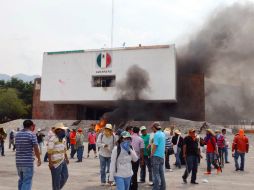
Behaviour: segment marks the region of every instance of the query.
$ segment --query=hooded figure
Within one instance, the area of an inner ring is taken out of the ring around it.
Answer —
[[[244,131],[243,129],[239,129],[239,133],[234,137],[234,140],[232,146],[232,153],[235,161],[235,165],[236,171],[241,170],[239,171],[244,171],[245,157],[245,153],[248,153],[249,149],[249,141],[247,136],[245,136]],[[239,168],[239,165],[238,160],[239,156],[241,159],[241,163]]]

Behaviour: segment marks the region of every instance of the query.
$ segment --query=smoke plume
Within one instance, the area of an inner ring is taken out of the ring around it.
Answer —
[[[133,65],[128,69],[126,78],[118,83],[116,84],[117,90],[117,95],[118,99],[117,103],[117,107],[114,111],[105,113],[103,117],[105,118],[112,123],[113,123],[118,127],[123,127],[126,123],[127,121],[139,119],[144,117],[148,115],[147,111],[146,110],[146,105],[147,105],[145,101],[142,101],[146,98],[145,96],[145,92],[149,92],[150,88],[149,83],[150,79],[149,77],[149,73],[145,70],[136,65]]]
[[[189,42],[178,50],[178,63],[180,67],[179,70],[186,73],[204,73],[206,78],[206,110],[207,120],[218,122],[237,122],[241,120],[252,119],[254,112],[254,104],[251,103],[254,101],[254,77],[253,73],[254,69],[254,5],[249,3],[247,4],[235,4],[229,7],[217,9],[201,29],[194,35],[192,37]]]

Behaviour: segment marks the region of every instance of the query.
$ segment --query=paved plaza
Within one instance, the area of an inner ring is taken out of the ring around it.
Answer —
[[[165,176],[167,184],[167,189],[175,190],[176,189],[199,190],[203,189],[210,190],[237,190],[254,189],[254,153],[252,145],[250,151],[246,158],[246,165],[245,172],[235,172],[232,157],[230,159],[231,164],[227,164],[223,170],[222,174],[217,175],[214,169],[212,176],[206,176],[203,174],[206,169],[205,159],[202,160],[198,173],[198,179],[199,185],[186,184],[182,184],[182,180],[181,177],[184,171],[184,167],[181,169],[176,169],[172,172],[166,172]],[[102,187],[100,186],[99,167],[99,159],[93,159],[93,152],[90,153],[90,158],[84,159],[82,163],[75,163],[76,159],[70,160],[69,169],[69,178],[63,190],[106,190],[115,189],[115,187],[108,187],[110,186]],[[18,178],[15,165],[15,153],[8,149],[6,149],[6,157],[0,157],[0,190],[13,190],[17,189],[17,182]],[[51,190],[51,175],[47,165],[48,164],[43,162],[39,168],[35,166],[35,172],[33,182],[33,190]],[[151,189],[151,187],[147,184],[140,184],[138,189]],[[171,155],[171,164],[176,159]],[[87,145],[85,147],[85,152],[84,156],[86,157]],[[207,179],[208,183],[203,182]],[[250,144],[253,144],[252,139]],[[231,156],[231,153],[228,154]]]

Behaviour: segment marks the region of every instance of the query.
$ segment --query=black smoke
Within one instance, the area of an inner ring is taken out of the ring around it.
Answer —
[[[254,74],[253,76],[254,67],[254,5],[250,3],[245,4],[235,4],[231,6],[217,9],[210,17],[200,30],[191,37],[189,42],[183,46],[178,51],[178,62],[180,71],[186,73],[204,73],[206,78],[206,115],[208,120],[215,122],[237,122],[243,120],[252,120],[254,113],[254,104],[251,103],[254,101]]]
[[[149,84],[150,80],[149,73],[145,70],[136,65],[132,65],[128,70],[126,76],[123,80],[116,84],[117,94],[117,107],[114,111],[105,113],[103,116],[108,122],[115,124],[116,128],[124,127],[127,122],[133,120],[145,120],[145,118],[149,117],[149,112],[147,109],[146,95],[150,90],[150,86]]]

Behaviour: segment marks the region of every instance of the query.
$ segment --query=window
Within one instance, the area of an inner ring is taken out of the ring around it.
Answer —
[[[92,79],[92,86],[95,87],[111,87],[115,86],[115,76],[93,76]]]

